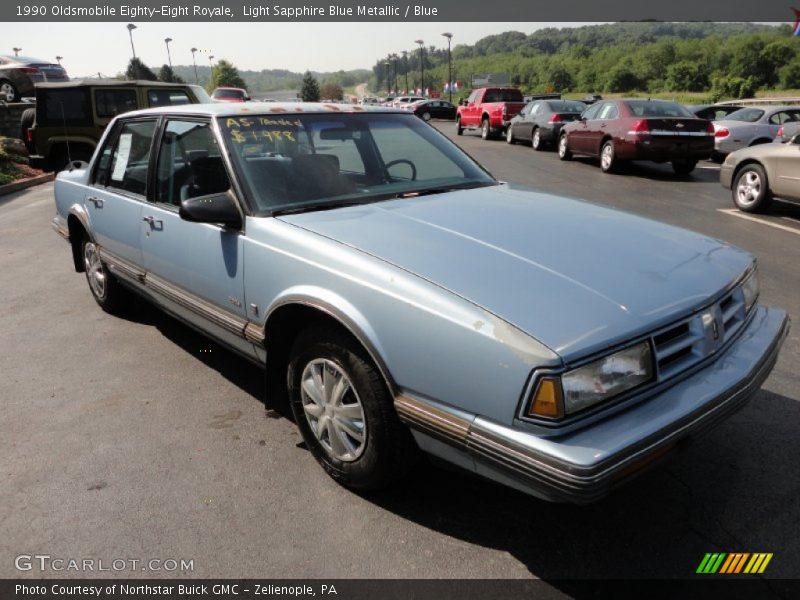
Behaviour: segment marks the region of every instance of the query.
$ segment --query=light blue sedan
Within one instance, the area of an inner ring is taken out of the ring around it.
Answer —
[[[423,452],[550,501],[590,502],[604,495],[686,440],[720,422],[752,397],[772,369],[790,323],[784,311],[759,305],[758,274],[753,256],[721,241],[584,202],[541,194],[500,183],[434,128],[404,111],[368,107],[278,103],[267,105],[193,105],[127,113],[112,121],[89,166],[80,163],[56,178],[54,227],[70,244],[76,271],[85,272],[91,293],[103,309],[116,313],[137,293],[267,370],[269,401],[287,397],[307,446],[331,477],[355,490],[381,487],[404,475]]]

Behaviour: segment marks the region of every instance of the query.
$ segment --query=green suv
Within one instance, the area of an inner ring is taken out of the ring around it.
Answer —
[[[211,99],[202,86],[148,81],[128,81],[104,79],[86,79],[60,83],[44,83],[36,85],[36,108],[26,109],[21,118],[21,133],[30,153],[30,166],[48,171],[61,171],[72,161],[89,161],[108,123],[118,114],[144,108],[186,104],[210,103]]]

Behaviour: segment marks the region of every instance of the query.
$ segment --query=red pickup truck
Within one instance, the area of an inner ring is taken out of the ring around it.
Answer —
[[[488,139],[504,133],[511,120],[525,105],[522,92],[518,88],[510,87],[487,87],[473,90],[471,94],[464,105],[458,107],[456,118],[456,130],[458,135],[462,135],[465,129],[480,129],[482,139]]]

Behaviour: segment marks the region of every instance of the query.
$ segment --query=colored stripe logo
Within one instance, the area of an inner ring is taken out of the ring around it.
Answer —
[[[696,571],[699,574],[762,574],[766,569],[773,556],[773,553],[706,553]]]

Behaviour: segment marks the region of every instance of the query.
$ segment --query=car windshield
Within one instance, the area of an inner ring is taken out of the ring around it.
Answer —
[[[676,117],[685,118],[695,118],[695,115],[690,112],[683,106],[678,103],[658,101],[658,102],[643,100],[635,100],[625,102],[635,117],[659,117],[672,118]]]
[[[220,127],[233,162],[254,204],[253,209],[258,216],[328,208],[498,184],[493,178],[444,136],[413,115],[365,112],[332,114],[273,114],[219,117]]]
[[[743,108],[728,115],[725,119],[730,120],[746,122],[757,122],[764,114],[764,110],[756,108]]]
[[[555,101],[553,102],[548,102],[548,105],[553,112],[569,112],[580,113],[587,108],[584,103],[576,101]]]

